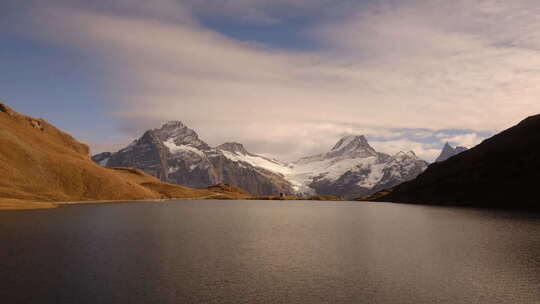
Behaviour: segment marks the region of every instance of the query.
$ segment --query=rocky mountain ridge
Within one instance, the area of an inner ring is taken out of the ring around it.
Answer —
[[[419,158],[412,152],[402,152],[392,155],[378,152],[370,146],[365,136],[347,136],[340,139],[329,152],[302,158],[292,164],[288,164],[251,153],[241,143],[229,142],[213,148],[199,138],[196,132],[177,120],[165,124],[160,128],[146,131],[140,138],[132,142],[129,146],[114,153],[106,152],[95,155],[92,159],[99,164],[105,166],[121,166],[138,168],[164,181],[192,187],[201,188],[220,183],[224,183],[238,186],[254,195],[277,195],[281,193],[299,195],[337,195],[349,198],[375,192],[385,187],[392,186],[415,177],[427,167],[427,163]]]
[[[200,139],[195,131],[187,127],[181,122],[168,122],[158,129],[148,130],[138,139],[125,148],[115,153],[102,153],[94,156],[93,160],[105,166],[122,166],[138,168],[162,180],[167,182],[199,188],[203,188],[220,183],[238,186],[253,194],[260,195],[278,195],[282,193],[294,193],[293,189],[283,176],[267,168],[270,167],[281,167],[283,164],[249,153],[240,143],[225,143],[217,147],[213,148]]]

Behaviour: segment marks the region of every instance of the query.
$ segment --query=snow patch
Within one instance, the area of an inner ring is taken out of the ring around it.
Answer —
[[[371,170],[369,174],[362,180],[358,183],[358,186],[365,188],[372,188],[380,182],[384,175],[383,171],[386,166],[385,162],[380,164],[376,164],[371,166]]]
[[[202,151],[194,147],[187,145],[178,145],[174,142],[174,138],[171,138],[164,142],[164,144],[169,150],[172,154],[182,153],[189,152],[194,153],[202,157],[206,156],[205,155]]]
[[[338,150],[344,147],[346,147],[357,137],[355,136],[348,136],[341,139],[340,144],[333,148],[332,151]]]
[[[223,155],[229,159],[236,162],[244,162],[256,167],[262,168],[267,170],[271,172],[283,175],[286,175],[290,173],[290,168],[283,164],[279,162],[267,159],[263,157],[251,155],[242,154],[238,152],[233,153],[228,151],[222,150]]]
[[[377,162],[377,157],[371,156],[372,157],[360,158],[329,159],[325,159],[311,162],[303,162],[295,165],[293,168],[295,175],[305,175],[309,178],[320,176],[324,176],[325,179],[332,181],[336,180],[348,171],[356,167],[366,168]]]

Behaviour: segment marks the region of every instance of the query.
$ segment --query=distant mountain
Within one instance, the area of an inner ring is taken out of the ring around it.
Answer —
[[[445,160],[467,150],[467,148],[466,147],[458,146],[454,148],[447,142],[443,148],[440,155],[439,155],[435,161],[436,162],[440,162]]]
[[[104,166],[121,166],[138,168],[164,181],[197,188],[204,188],[220,183],[238,186],[254,195],[278,195],[282,193],[293,193],[294,191],[289,182],[285,180],[281,171],[287,170],[287,166],[274,160],[250,153],[240,143],[226,143],[214,148],[211,147],[199,138],[197,133],[179,121],[173,121],[165,124],[160,128],[146,131],[140,138],[134,141],[128,146],[115,153],[103,153],[96,155],[91,159]]]
[[[540,178],[540,114],[528,118],[511,128],[484,141],[472,149],[463,152],[445,161],[433,164],[423,173],[413,180],[402,184],[394,188],[393,192],[379,199],[383,201],[431,204],[480,206],[487,207],[519,208],[540,210],[540,203],[536,191]]]
[[[373,193],[385,188],[394,186],[403,182],[414,178],[427,168],[427,162],[421,160],[412,152],[400,152],[392,156],[384,153],[377,152],[368,142],[364,136],[347,136],[338,141],[331,151],[326,153],[303,158],[293,164],[293,174],[288,178],[295,183],[305,187],[299,190],[311,189],[321,195],[335,195],[350,198]]]
[[[364,136],[348,136],[340,139],[328,153],[302,158],[296,162],[288,164],[248,152],[242,144],[231,142],[212,148],[200,139],[197,133],[180,122],[168,122],[160,128],[146,131],[142,137],[136,140],[127,147],[115,153],[106,152],[93,156],[94,161],[105,166],[122,166],[138,168],[164,181],[187,186],[201,188],[220,183],[235,185],[254,195],[277,195],[281,193],[303,195],[338,195],[346,197],[354,197],[358,195],[369,194],[385,187],[393,186],[415,177],[427,167],[427,163],[417,158],[413,152],[405,153],[401,152],[393,156],[377,152],[370,146]]]
[[[34,208],[39,207],[53,207],[53,204],[43,202],[104,200],[124,200],[205,197],[216,193],[209,190],[201,190],[165,183],[138,170],[126,168],[104,168],[89,160],[89,147],[41,119],[29,117],[18,113],[0,102],[0,209]],[[113,157],[112,155],[102,154],[100,161]]]

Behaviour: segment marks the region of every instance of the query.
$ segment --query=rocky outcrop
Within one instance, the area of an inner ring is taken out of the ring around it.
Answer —
[[[7,107],[8,106],[3,105],[5,104],[0,103],[0,112],[7,113],[9,113],[9,111]]]

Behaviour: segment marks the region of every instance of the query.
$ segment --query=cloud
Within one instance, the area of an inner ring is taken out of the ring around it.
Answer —
[[[470,133],[466,134],[463,134],[451,136],[445,136],[441,138],[443,140],[452,144],[469,148],[471,148],[477,145],[487,138],[483,137],[482,137],[475,133]]]
[[[335,0],[331,1],[327,0],[229,0],[225,1],[205,0],[185,0],[181,2],[195,14],[214,19],[226,20],[231,23],[238,24],[252,24],[257,26],[264,25],[273,25],[295,20],[303,20],[316,18],[320,19],[335,18],[344,14],[353,6],[354,1],[344,0]]]
[[[182,120],[200,133],[202,138],[215,145],[228,140],[242,141],[253,151],[287,159],[327,149],[343,134],[395,134],[397,130],[421,130],[419,137],[429,137],[428,133],[448,129],[465,129],[477,132],[490,132],[509,127],[528,115],[540,112],[540,85],[540,52],[540,9],[533,0],[511,1],[399,1],[384,0],[362,5],[338,5],[333,14],[344,17],[338,22],[323,22],[304,33],[326,45],[324,49],[303,52],[272,48],[255,43],[232,39],[200,24],[196,17],[197,10],[230,16],[250,15],[262,22],[279,22],[274,13],[289,7],[298,12],[315,11],[329,5],[327,1],[229,1],[222,5],[203,1],[198,5],[193,1],[154,0],[150,6],[143,1],[120,1],[110,10],[91,9],[86,5],[67,5],[62,1],[34,7],[35,25],[32,34],[50,42],[77,48],[93,56],[99,56],[109,69],[111,112],[121,122],[121,131],[134,137],[145,129],[158,126],[165,120]],[[436,152],[419,139],[396,138],[392,141],[373,144],[391,153],[398,147],[431,158]],[[476,139],[463,136],[455,142],[474,143]]]
[[[384,101],[394,99],[393,105],[403,110],[410,117],[431,127],[470,128],[481,130],[492,130],[506,127],[532,113],[540,111],[540,104],[536,99],[539,88],[535,84],[540,78],[539,70],[530,67],[539,64],[540,57],[536,48],[540,42],[540,30],[533,28],[540,24],[538,17],[538,6],[531,1],[404,1],[399,4],[369,7],[342,23],[333,25],[314,31],[315,35],[327,41],[334,54],[340,54],[348,64],[356,64],[358,73],[369,71],[370,77],[364,81],[370,91],[380,89],[385,91]],[[441,120],[436,122],[429,118]]]

